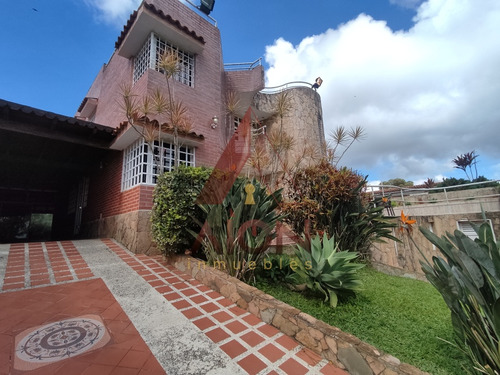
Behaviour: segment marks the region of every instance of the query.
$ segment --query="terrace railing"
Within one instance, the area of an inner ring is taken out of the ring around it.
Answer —
[[[500,202],[500,180],[494,180],[453,186],[429,188],[407,187],[401,187],[390,185],[367,185],[366,191],[371,194],[373,199],[377,198],[390,196],[390,199],[396,207],[400,207],[404,208],[408,206],[423,205],[444,205],[448,207],[449,214],[453,212],[453,206],[463,206],[470,203],[475,202],[480,204],[488,202]],[[496,183],[496,188],[486,192],[484,189],[478,190],[478,188],[487,187],[495,187]]]
[[[274,94],[279,93],[286,90],[299,87],[305,87],[312,88],[312,84],[308,82],[302,81],[292,81],[279,86],[270,87],[266,87],[262,90],[260,92],[264,94]]]
[[[224,64],[224,70],[227,71],[233,71],[250,70],[254,69],[254,68],[262,65],[262,58],[258,58],[258,59],[252,62],[234,63],[230,63]]]

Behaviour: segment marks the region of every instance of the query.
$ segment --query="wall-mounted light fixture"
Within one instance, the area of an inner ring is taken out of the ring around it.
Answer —
[[[215,0],[201,0],[201,3],[198,9],[199,9],[204,13],[207,15],[209,15],[213,10],[215,2]]]
[[[217,116],[213,116],[211,124],[212,129],[213,129],[217,128],[218,124],[218,120],[219,121]]]
[[[323,81],[321,77],[318,77],[315,81],[315,82],[312,86],[313,89],[316,90],[320,87],[323,82]]]

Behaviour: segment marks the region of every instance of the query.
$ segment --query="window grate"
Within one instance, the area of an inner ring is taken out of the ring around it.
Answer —
[[[188,53],[181,50],[177,47],[165,41],[158,37],[156,37],[156,71],[161,71],[158,67],[162,57],[166,53],[170,53],[177,57],[178,63],[178,72],[174,76],[175,80],[191,87],[195,86],[193,80],[194,60],[194,56]]]
[[[148,38],[138,54],[134,60],[134,64],[133,81],[134,83],[138,81],[147,70],[150,66],[150,59],[152,42],[153,34],[151,34]]]
[[[194,55],[184,51],[162,39],[158,35],[151,33],[134,61],[133,83],[137,82],[140,78],[147,70],[149,68],[162,72],[159,66],[162,57],[166,52],[174,54],[178,60],[178,72],[172,77],[177,81],[191,87],[194,87]]]
[[[173,144],[163,141],[154,141],[153,146],[153,152],[150,151],[150,146],[142,139],[140,139],[127,148],[124,154],[124,158],[122,178],[122,191],[127,190],[140,184],[156,184],[159,175],[164,172],[170,171],[174,168],[175,148]],[[190,166],[195,166],[195,151],[193,147],[181,146],[179,149],[179,164]],[[158,162],[161,158],[161,163]]]

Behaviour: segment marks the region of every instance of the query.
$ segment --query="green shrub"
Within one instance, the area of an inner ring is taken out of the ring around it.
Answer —
[[[208,261],[216,267],[225,269],[230,275],[246,281],[253,279],[255,269],[262,260],[270,243],[276,236],[275,228],[277,222],[283,217],[276,211],[282,199],[281,189],[269,195],[261,184],[254,179],[251,183],[255,189],[253,194],[254,204],[246,204],[247,193],[245,190],[248,180],[238,179],[225,198],[222,204],[214,205],[202,204],[198,205],[206,215],[206,221],[204,227],[204,236],[202,240],[203,248]]]
[[[325,297],[325,302],[329,301],[331,307],[336,307],[338,302],[338,296],[341,295],[351,294],[357,290],[361,284],[356,271],[364,267],[364,265],[351,262],[359,256],[355,253],[346,251],[338,251],[338,244],[335,243],[334,237],[328,239],[326,232],[321,240],[321,236],[315,236],[310,239],[306,239],[304,245],[297,245],[296,250],[296,254],[299,260],[299,267],[296,272],[299,277],[304,280],[309,290],[321,292]]]
[[[500,375],[500,244],[495,242],[490,225],[486,222],[475,228],[479,238],[473,241],[457,229],[453,235],[448,233],[446,237],[439,238],[428,230],[421,228],[421,232],[444,254],[446,260],[440,257],[433,256],[433,264],[422,262],[422,268],[427,278],[435,288],[439,291],[450,310],[455,333],[457,346],[466,353],[471,362],[470,373],[480,373],[492,375]]]
[[[152,232],[154,240],[164,254],[178,253],[183,252],[191,247],[194,242],[194,238],[189,234],[188,229],[196,232],[200,230],[199,222],[203,223],[205,220],[205,213],[194,203],[204,185],[211,173],[211,169],[203,167],[189,167],[181,165],[174,170],[163,174],[159,178],[154,191],[152,217]]]
[[[275,284],[281,283],[282,284],[296,284],[301,281],[298,281],[294,270],[297,266],[297,261],[295,257],[293,258],[285,254],[277,255],[279,254],[267,254],[265,258],[257,266],[255,273],[257,281],[266,281]]]

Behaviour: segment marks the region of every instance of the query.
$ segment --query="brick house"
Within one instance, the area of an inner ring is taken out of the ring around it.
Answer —
[[[113,237],[133,251],[146,253],[154,251],[150,233],[150,216],[154,186],[159,173],[172,169],[174,148],[172,133],[162,133],[161,140],[149,145],[126,120],[125,112],[121,105],[123,98],[123,87],[129,86],[138,99],[158,90],[167,95],[167,80],[158,67],[158,61],[166,51],[177,55],[179,71],[169,82],[173,98],[187,107],[192,129],[181,134],[178,153],[182,164],[215,166],[240,119],[250,106],[259,131],[272,129],[276,122],[273,104],[278,94],[285,89],[291,93],[294,110],[283,129],[296,135],[300,141],[312,142],[319,150],[325,145],[320,96],[308,83],[299,83],[264,92],[264,71],[259,59],[254,63],[224,65],[220,32],[214,19],[192,6],[176,0],[147,0],[132,14],[115,43],[115,49],[108,63],[104,64],[81,103],[73,119],[6,102],[2,103],[11,112],[40,112],[43,118],[56,116],[60,123],[69,122],[75,123],[68,132],[78,133],[72,140],[72,145],[89,140],[87,131],[100,142],[81,154],[72,184],[63,183],[64,178],[56,178],[50,187],[54,194],[65,201],[71,198],[71,207],[62,215],[64,203],[57,211],[52,205],[42,208],[28,205],[18,212],[48,211],[54,214],[54,222],[67,222],[66,228],[51,232],[54,238],[77,236],[84,237]],[[28,178],[6,186],[5,190],[30,190]],[[238,105],[228,115],[227,102],[231,92],[238,97]],[[50,128],[43,135],[45,142],[52,142]],[[0,117],[0,133],[6,122],[12,119]],[[0,218],[7,201],[0,198]],[[154,154],[161,155],[161,164],[153,162]],[[44,150],[40,150],[38,159],[45,157]],[[32,115],[29,121],[35,123],[38,117]],[[32,167],[25,171],[32,174]],[[16,132],[12,125],[9,131]]]

